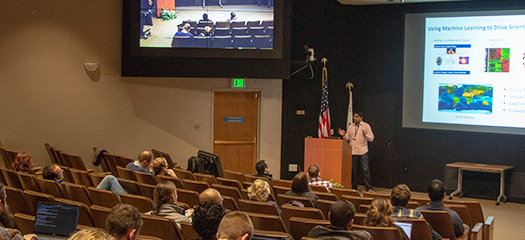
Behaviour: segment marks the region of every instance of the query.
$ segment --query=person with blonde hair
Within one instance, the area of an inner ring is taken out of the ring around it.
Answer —
[[[173,177],[177,177],[173,170],[168,168],[168,164],[165,158],[159,157],[152,161],[151,166],[150,166],[155,176],[160,175],[168,176]]]
[[[67,239],[70,240],[113,240],[115,239],[106,232],[104,230],[95,228],[91,228],[89,229],[83,229],[78,231],[69,238]]]
[[[180,223],[183,221],[191,223],[191,220],[185,216],[185,210],[177,204],[178,199],[177,190],[175,184],[170,181],[166,181],[157,184],[154,191],[153,202],[154,200],[154,208],[155,209],[145,214],[159,216],[172,219],[176,222],[179,227],[181,227]]]
[[[33,174],[35,173],[34,166],[31,155],[26,153],[18,153],[15,158],[13,162],[11,164],[11,170],[12,170],[29,174]]]
[[[374,199],[371,204],[369,209],[366,214],[365,220],[364,221],[364,225],[368,226],[383,227],[393,227],[397,229],[400,233],[403,240],[409,240],[409,238],[402,228],[394,224],[392,216],[392,206],[388,200],[384,198],[380,197]]]
[[[275,205],[279,213],[280,214],[281,214],[281,210],[277,203],[273,201],[268,200],[271,193],[270,187],[267,181],[262,179],[258,179],[254,181],[254,183],[247,189],[248,191],[248,195],[251,201],[252,200],[253,200],[261,202],[267,202]]]

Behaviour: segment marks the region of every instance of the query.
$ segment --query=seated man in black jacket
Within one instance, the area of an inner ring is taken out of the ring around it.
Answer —
[[[317,226],[315,227],[309,232],[308,237],[314,238],[318,238],[341,237],[346,238],[354,240],[371,240],[374,238],[367,231],[361,230],[350,230],[352,226],[354,216],[356,212],[355,206],[347,200],[340,200],[332,204],[328,217],[330,221],[331,225],[329,227]]]
[[[268,179],[270,179],[272,178],[272,174],[269,174],[269,167],[265,160],[262,160],[258,161],[255,168],[256,168],[257,174],[256,174],[252,176],[260,177],[264,177]]]

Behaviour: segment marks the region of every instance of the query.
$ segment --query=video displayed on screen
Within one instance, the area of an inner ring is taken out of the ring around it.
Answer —
[[[250,49],[273,50],[274,10],[274,0],[269,0],[222,0],[201,0],[194,0],[185,5],[184,1],[177,2],[177,6],[174,1],[148,0],[141,0],[140,23],[140,48],[207,48],[230,49]]]

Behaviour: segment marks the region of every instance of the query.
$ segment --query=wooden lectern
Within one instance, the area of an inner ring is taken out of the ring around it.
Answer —
[[[305,155],[304,164],[305,172],[307,172],[309,166],[314,165],[319,165],[321,174],[320,178],[327,180],[334,179],[334,182],[338,183],[349,189],[351,188],[352,170],[352,149],[348,142],[341,139],[310,138],[309,138],[305,138]]]

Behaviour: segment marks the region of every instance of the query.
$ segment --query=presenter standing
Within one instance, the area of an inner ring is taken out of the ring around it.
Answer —
[[[362,112],[358,112],[353,115],[353,124],[349,125],[346,131],[342,129],[339,129],[338,132],[352,147],[352,188],[357,190],[358,186],[357,177],[357,172],[358,164],[360,169],[364,176],[365,186],[367,192],[374,193],[372,188],[369,164],[368,146],[368,142],[372,142],[374,139],[374,135],[369,124],[362,121],[363,117]]]

